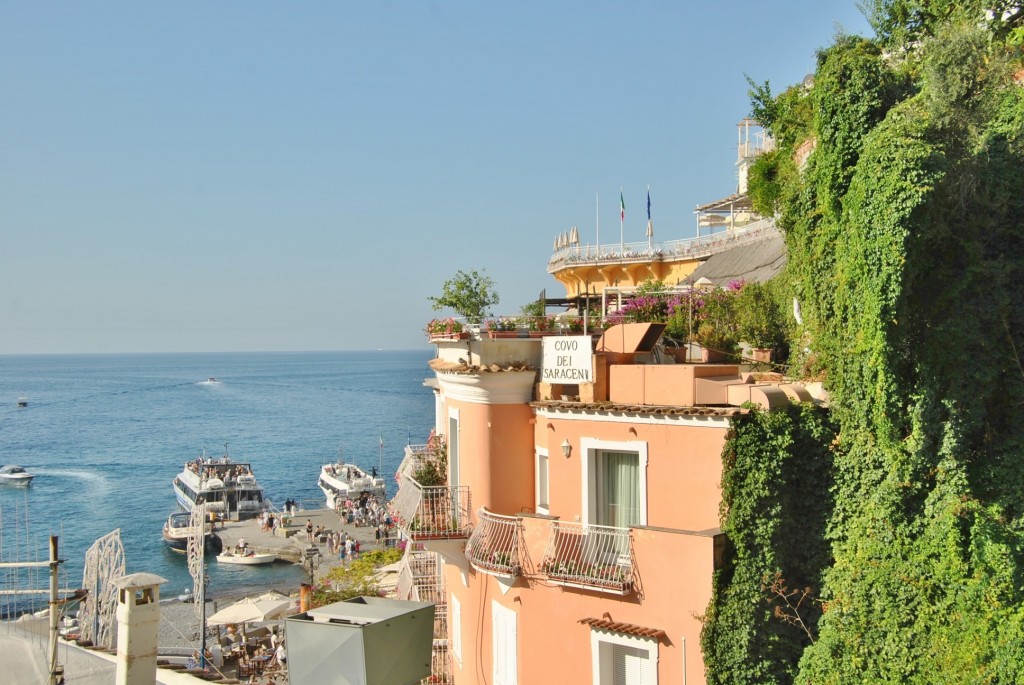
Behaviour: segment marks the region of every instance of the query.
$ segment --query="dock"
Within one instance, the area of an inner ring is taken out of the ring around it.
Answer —
[[[224,550],[233,549],[240,538],[245,538],[248,547],[257,553],[274,553],[280,561],[299,563],[306,551],[311,545],[306,536],[306,522],[311,521],[314,529],[321,524],[327,532],[347,532],[350,538],[359,541],[363,552],[379,547],[375,534],[376,528],[372,526],[358,526],[344,522],[334,510],[324,508],[299,510],[294,517],[285,517],[286,524],[279,526],[274,532],[262,530],[257,517],[238,521],[226,521],[219,523],[215,534],[222,540]],[[325,544],[315,540],[314,544],[324,553],[323,571],[340,561],[328,557]]]

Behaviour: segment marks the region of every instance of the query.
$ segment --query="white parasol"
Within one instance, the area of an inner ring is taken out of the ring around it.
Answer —
[[[287,614],[292,606],[292,602],[289,598],[279,599],[269,599],[245,598],[215,613],[207,619],[208,625],[224,625],[237,623],[262,622],[279,618]]]

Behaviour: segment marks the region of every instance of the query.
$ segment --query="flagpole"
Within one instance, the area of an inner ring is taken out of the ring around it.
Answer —
[[[620,186],[620,257],[624,255],[624,201],[622,188]]]
[[[649,252],[652,248],[652,243],[653,231],[651,215],[650,188],[648,184],[647,191],[647,211],[648,219],[647,230],[647,234],[649,246]]]
[[[379,433],[379,456],[378,475],[383,474],[382,467],[382,459],[383,449],[384,445],[382,435],[382,430]]]
[[[596,224],[596,241],[597,253],[596,258],[600,260],[600,242],[599,219],[599,193],[595,193],[595,200],[596,214],[595,218]]]

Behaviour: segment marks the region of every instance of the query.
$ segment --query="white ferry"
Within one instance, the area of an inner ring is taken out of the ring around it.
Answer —
[[[384,498],[386,491],[386,483],[374,467],[369,474],[356,465],[340,461],[322,465],[318,485],[326,497],[327,506],[333,510],[343,506],[346,499],[355,499],[363,493]]]
[[[173,487],[177,501],[184,510],[190,512],[196,504],[206,503],[209,511],[231,520],[255,516],[267,507],[262,487],[258,485],[249,464],[232,461],[226,453],[219,459],[208,458],[203,453],[196,459],[185,464],[183,469],[173,481]]]

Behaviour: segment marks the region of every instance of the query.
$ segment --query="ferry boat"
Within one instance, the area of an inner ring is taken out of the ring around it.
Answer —
[[[191,513],[182,511],[171,513],[163,527],[162,537],[171,550],[183,554],[187,554],[188,542],[194,530],[191,524]],[[218,547],[219,538],[214,534],[211,523],[207,523],[204,538],[204,543],[209,550]]]
[[[258,484],[249,464],[232,461],[226,452],[220,459],[209,458],[203,453],[196,459],[185,464],[183,469],[173,481],[173,488],[178,503],[187,513],[197,504],[207,503],[207,509],[225,519],[235,520],[255,516],[267,507],[263,490]]]
[[[29,473],[21,466],[12,464],[0,466],[0,484],[12,485],[26,487],[31,484],[34,475]]]
[[[336,462],[322,465],[318,485],[326,497],[327,507],[335,510],[342,506],[346,499],[355,499],[360,495],[364,493],[374,496],[384,497],[386,493],[386,483],[374,467],[370,473],[353,464],[347,463],[340,459]]]

